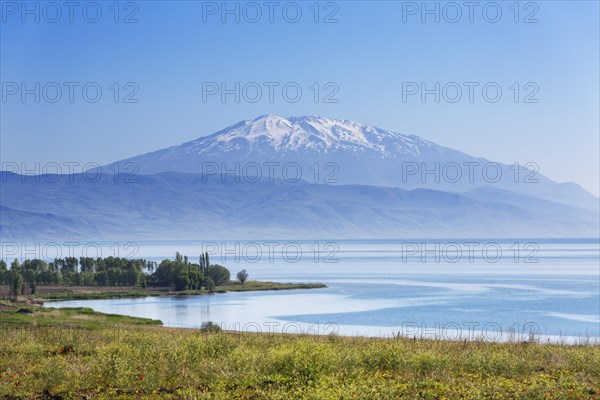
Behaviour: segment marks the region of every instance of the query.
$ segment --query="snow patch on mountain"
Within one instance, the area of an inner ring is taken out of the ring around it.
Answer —
[[[410,157],[419,157],[423,150],[439,147],[435,144],[413,135],[406,135],[381,129],[374,126],[350,121],[317,116],[306,116],[285,118],[269,114],[250,120],[245,120],[216,133],[166,150],[159,159],[175,159],[183,155],[212,156],[233,151],[264,155],[268,154],[305,153],[329,154],[339,152],[365,153],[382,158]]]

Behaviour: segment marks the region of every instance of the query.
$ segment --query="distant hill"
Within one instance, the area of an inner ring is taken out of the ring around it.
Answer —
[[[166,239],[175,240],[285,238],[335,238],[516,237],[582,237],[597,236],[599,219],[590,217],[596,214],[560,205],[556,208],[540,206],[535,210],[522,207],[525,200],[504,192],[505,199],[495,196],[490,202],[483,193],[466,195],[426,189],[408,190],[362,185],[327,185],[302,182],[290,183],[283,180],[250,182],[222,181],[214,176],[174,172],[135,176],[136,182],[126,183],[123,177],[103,176],[95,183],[80,174],[45,177],[24,176],[4,172],[0,176],[2,180],[0,234],[4,240],[113,239]]]

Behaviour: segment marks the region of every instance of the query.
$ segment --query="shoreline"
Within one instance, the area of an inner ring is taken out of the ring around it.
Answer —
[[[286,321],[275,325],[284,325],[281,331],[272,331],[271,325],[264,331],[254,322],[253,327],[258,326],[258,330],[241,329],[241,327],[228,327],[226,322],[220,323],[221,331],[231,334],[265,334],[311,336],[323,337],[332,334],[336,336],[351,338],[419,340],[453,342],[516,343],[533,343],[541,345],[580,346],[600,346],[600,337],[580,335],[559,335],[535,333],[531,336],[523,332],[501,332],[495,339],[491,339],[481,331],[466,331],[438,329],[434,332],[430,330],[405,332],[395,327],[381,326],[377,332],[373,329],[367,329],[363,326],[344,326],[344,331],[338,331],[314,332],[314,324],[294,321]],[[53,307],[51,303],[65,301],[108,300],[153,297],[177,297],[198,296],[236,292],[273,291],[327,288],[323,283],[284,283],[269,281],[248,281],[243,284],[233,282],[217,287],[212,291],[202,290],[193,290],[175,291],[170,288],[153,286],[145,288],[126,286],[76,286],[48,285],[38,286],[40,293],[23,295],[16,301],[0,300],[0,312],[7,309],[29,307],[52,309],[88,309],[84,306],[76,307]],[[156,320],[161,327],[168,329],[181,329],[200,330],[201,326],[188,326],[166,325],[160,320]],[[138,317],[125,314],[113,314],[92,310],[99,315],[118,316],[135,319],[148,320],[145,316]],[[293,332],[284,329],[288,325],[295,325],[299,329]],[[315,324],[331,327],[340,328],[335,322],[327,324]],[[0,285],[0,294],[6,291],[6,285]],[[0,317],[0,324],[4,321]]]
[[[390,326],[371,327],[356,325],[343,325],[341,331],[339,325],[335,323],[310,323],[288,320],[260,324],[256,322],[248,323],[235,323],[207,321],[218,325],[221,331],[225,333],[242,335],[246,334],[308,336],[326,337],[331,335],[340,337],[393,340],[411,340],[453,342],[508,343],[521,343],[541,345],[578,346],[589,346],[596,347],[600,346],[600,337],[587,335],[563,335],[536,333],[530,334],[526,332],[499,332],[490,336],[489,332],[478,330],[454,330],[442,329],[404,330]],[[52,303],[57,302],[96,300],[107,300],[125,298],[164,297],[177,297],[203,295],[202,293],[190,294],[182,293],[174,295],[168,292],[149,296],[127,296],[106,298],[60,299],[52,299],[40,304],[42,308],[59,310],[66,309],[74,310],[88,308],[85,304],[69,305],[54,307]],[[202,325],[166,324],[159,319],[161,328],[170,329],[181,329],[197,331],[202,329]],[[145,319],[150,317],[93,310],[99,314]],[[276,290],[294,290],[292,289],[272,289]]]
[[[447,343],[474,343],[504,345],[510,345],[519,344],[523,345],[596,348],[600,347],[600,337],[545,335],[536,335],[532,337],[526,334],[517,334],[513,336],[505,335],[500,340],[490,340],[481,335],[478,336],[472,333],[469,337],[448,337],[417,334],[403,334],[399,331],[391,331],[387,334],[381,334],[341,333],[337,331],[320,333],[308,330],[295,332],[239,330],[226,328],[226,323],[218,324],[207,320],[220,328],[218,332],[229,335],[236,335],[242,337],[248,335],[287,337],[325,338],[330,337],[374,341],[438,342]],[[69,324],[74,323],[72,327],[81,328],[78,323],[90,316],[96,318],[113,320],[119,325],[151,326],[166,331],[175,331],[202,332],[202,325],[196,326],[177,326],[165,325],[162,320],[116,313],[109,313],[95,310],[89,307],[56,307],[20,302],[9,302],[0,300],[0,329],[6,328],[6,315],[12,313],[20,314],[25,317],[51,315],[64,313],[67,317]],[[19,325],[20,329],[27,328],[36,329],[46,325],[24,320]],[[71,301],[69,300],[50,300],[50,304],[54,301]],[[293,321],[288,321],[289,324],[299,324]],[[165,294],[160,297],[171,297]],[[546,340],[550,337],[554,340]]]
[[[38,286],[38,293],[22,295],[13,303],[28,305],[42,305],[46,302],[77,300],[94,300],[128,298],[158,297],[198,296],[234,292],[273,291],[286,290],[313,289],[328,288],[323,283],[284,283],[268,281],[248,281],[243,284],[234,283],[218,286],[211,291],[205,289],[176,291],[166,287],[149,287],[145,288],[126,286],[66,286],[58,285]],[[0,294],[7,292],[7,285],[1,285]]]

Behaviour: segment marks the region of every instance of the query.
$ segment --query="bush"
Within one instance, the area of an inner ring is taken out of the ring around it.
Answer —
[[[58,346],[53,348],[53,347],[49,348],[48,353],[51,355],[64,355],[71,354],[75,352],[75,348],[74,344],[70,343],[66,343],[68,344],[60,345]]]
[[[221,327],[217,324],[211,321],[210,321],[202,323],[200,330],[200,331],[204,333],[216,333],[222,331]]]

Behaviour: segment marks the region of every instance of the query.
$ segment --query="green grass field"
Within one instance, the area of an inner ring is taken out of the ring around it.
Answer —
[[[88,309],[47,309],[15,306],[3,301],[0,305],[0,322],[2,337],[0,344],[0,398],[64,398],[156,398],[211,399],[498,399],[581,399],[600,398],[600,347],[517,343],[458,342],[402,339],[377,339],[331,336],[304,336],[271,334],[205,333],[198,330],[157,327],[160,321],[102,314]]]

